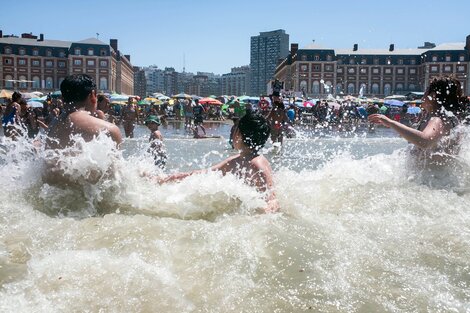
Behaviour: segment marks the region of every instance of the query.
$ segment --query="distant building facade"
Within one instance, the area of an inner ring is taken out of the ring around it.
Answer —
[[[250,94],[254,96],[266,93],[266,88],[267,82],[273,78],[279,60],[285,58],[289,53],[289,36],[284,30],[280,29],[280,30],[265,32],[260,32],[260,35],[251,37],[250,50]]]
[[[236,67],[232,68],[230,73],[223,74],[221,78],[221,94],[226,95],[234,95],[238,96],[245,95],[249,94],[251,92],[250,87],[250,66],[246,65],[247,66]]]
[[[31,34],[23,34],[19,37],[13,36],[5,36],[0,30],[0,56],[1,60],[0,69],[0,88],[11,89],[17,89],[23,91],[36,91],[51,92],[60,88],[60,84],[67,75],[80,73],[87,74],[95,79],[99,92],[113,92],[133,94],[134,90],[134,73],[129,55],[122,55],[117,46],[117,39],[111,39],[109,45],[95,38],[74,42],[55,40],[45,40],[43,33],[38,37]]]
[[[464,93],[468,94],[470,89],[470,36],[467,37],[465,42],[436,45],[429,43],[416,49],[396,49],[392,43],[388,49],[360,49],[356,43],[352,49],[328,49],[313,45],[299,50],[298,44],[291,44],[290,54],[277,66],[275,77],[285,83],[284,90],[292,92],[301,93],[314,97],[323,97],[329,94],[336,95],[346,94],[372,96],[387,96],[393,94],[403,94],[414,91],[424,91],[432,78],[451,74],[461,81]]]
[[[144,69],[140,67],[134,66],[134,95],[141,96],[139,97],[143,98],[147,96],[147,82],[146,78],[145,71]]]
[[[143,69],[145,73],[146,83],[146,91],[147,95],[149,95],[155,93],[165,93],[165,87],[164,70],[159,68],[155,65],[151,65],[153,66],[144,67]]]

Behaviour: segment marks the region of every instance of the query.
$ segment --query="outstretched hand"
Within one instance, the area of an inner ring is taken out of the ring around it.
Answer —
[[[376,124],[380,124],[386,126],[386,127],[390,127],[390,126],[393,121],[389,118],[386,116],[382,114],[373,114],[368,117],[368,121]]]

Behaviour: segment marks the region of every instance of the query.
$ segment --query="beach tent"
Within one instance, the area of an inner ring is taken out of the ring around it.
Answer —
[[[2,89],[0,92],[0,98],[11,98],[11,97],[13,93],[13,91]]]

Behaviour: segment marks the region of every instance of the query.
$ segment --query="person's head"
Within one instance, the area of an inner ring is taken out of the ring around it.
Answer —
[[[96,106],[96,85],[93,79],[89,75],[83,74],[75,74],[66,77],[62,82],[60,86],[62,97],[65,103],[64,107],[68,108],[73,107],[79,108],[89,106]]]
[[[109,99],[103,94],[99,94],[97,97],[98,109],[103,111],[107,111],[109,108]]]
[[[27,103],[25,99],[21,98],[18,102],[20,104],[21,110],[23,110],[27,109]]]
[[[17,102],[20,101],[21,97],[22,99],[22,94],[19,92],[15,91],[12,96],[12,98],[11,98],[13,102]]]
[[[128,105],[132,105],[134,102],[134,98],[133,97],[129,97],[127,103]]]
[[[150,129],[148,130],[154,131],[158,129],[158,128],[161,124],[160,118],[158,116],[154,115],[149,115],[145,121],[145,125]]]
[[[445,76],[438,78],[434,78],[431,82],[424,95],[422,105],[423,109],[429,112],[440,111],[438,110],[444,109],[456,114],[464,112],[466,108],[466,104],[468,100],[463,97],[463,94],[461,84],[458,80],[452,77]]]
[[[247,146],[251,151],[256,153],[264,146],[266,142],[269,137],[270,132],[270,128],[268,123],[264,116],[256,112],[252,111],[248,111],[239,121],[237,125],[234,133],[232,138],[235,149],[241,150],[243,147],[243,145]]]

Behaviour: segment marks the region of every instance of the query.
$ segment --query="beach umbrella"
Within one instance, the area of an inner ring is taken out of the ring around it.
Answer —
[[[27,102],[28,105],[33,108],[43,108],[43,103],[41,102],[31,100]]]
[[[163,95],[161,96],[157,96],[156,98],[162,101],[170,100],[171,98],[167,96]]]
[[[178,94],[172,95],[172,98],[181,99],[188,99],[188,100],[192,99],[191,95],[189,95],[184,93],[180,93]]]
[[[0,98],[11,98],[11,97],[13,93],[13,91],[2,89],[0,92]]]
[[[302,103],[303,107],[308,108],[313,107],[315,104],[309,101],[306,101]]]
[[[112,102],[119,101],[117,102],[122,101],[128,101],[129,97],[128,95],[114,94],[113,93],[110,97],[110,101]]]
[[[421,112],[421,108],[414,106],[410,106],[409,108],[408,106],[407,113],[410,114],[416,114],[416,115],[420,113]]]
[[[208,97],[206,98],[201,98],[199,101],[199,103],[203,104],[216,105],[222,105],[222,101],[221,103],[219,100],[212,98]]]
[[[218,98],[214,95],[210,95],[209,98],[217,99],[215,98]]]
[[[62,94],[60,90],[56,91],[55,91],[51,93],[51,97],[54,98],[58,98],[62,96]]]
[[[386,99],[384,102],[385,105],[400,107],[402,107],[405,103],[402,101],[397,100],[393,99]]]
[[[149,101],[145,100],[141,100],[136,103],[139,105],[149,105],[152,103]]]
[[[202,97],[195,95],[191,95],[192,99],[195,100],[197,99],[198,100],[202,98]]]

